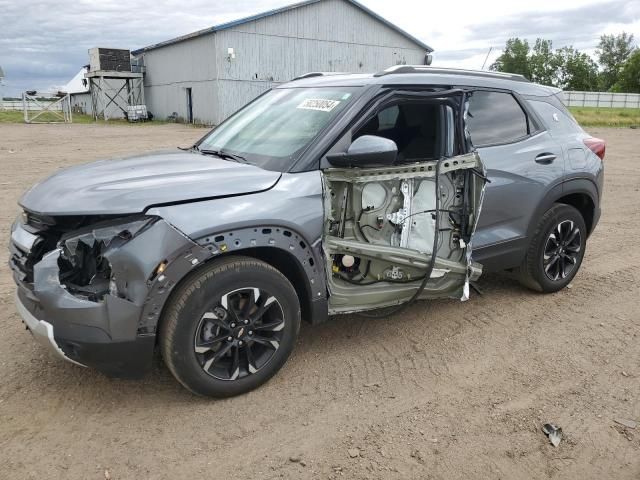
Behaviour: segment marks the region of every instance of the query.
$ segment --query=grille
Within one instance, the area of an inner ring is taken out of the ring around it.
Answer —
[[[55,249],[58,242],[64,233],[73,231],[89,224],[112,218],[108,216],[59,216],[53,217],[26,211],[22,215],[20,228],[38,237],[29,252],[12,241],[9,246],[10,254],[9,264],[13,272],[14,281],[33,291],[33,268],[42,258],[44,254]]]
[[[45,253],[55,248],[60,235],[52,227],[56,224],[53,220],[48,218],[25,213],[22,218],[23,222],[18,228],[22,228],[37,237],[29,251],[27,251],[21,246],[12,241],[10,242],[9,247],[10,254],[9,263],[15,282],[29,290],[33,290],[34,272],[34,265],[40,261]]]
[[[10,254],[9,264],[12,271],[15,282],[26,287],[31,290],[33,290],[33,266],[35,263],[33,260],[34,255],[24,251],[14,243],[12,241],[9,246]]]

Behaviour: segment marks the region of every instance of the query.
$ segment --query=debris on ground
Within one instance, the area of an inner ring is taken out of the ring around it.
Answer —
[[[358,448],[352,448],[347,450],[350,458],[355,458],[360,456],[360,452]]]
[[[419,462],[424,464],[427,460],[427,455],[424,454],[424,453],[417,449],[416,449],[411,452],[410,456]]]
[[[616,423],[617,424],[612,425],[613,429],[615,430],[629,441],[633,441],[634,440],[634,436],[632,432],[633,429]]]
[[[617,418],[618,419],[614,419],[614,422],[620,425],[624,426],[628,428],[633,429],[637,428],[638,424],[637,422],[629,419]]]
[[[562,434],[562,429],[554,424],[548,423],[543,425],[542,430],[548,437],[551,443],[554,447],[558,446],[561,440]]]
[[[300,456],[291,456],[290,458],[289,456],[289,461],[293,463],[300,463],[302,459],[301,458]]]

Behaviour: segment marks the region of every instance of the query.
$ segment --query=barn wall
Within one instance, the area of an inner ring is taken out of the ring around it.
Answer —
[[[317,71],[352,72],[356,73],[380,71],[390,66],[400,64],[424,64],[426,51],[406,37],[344,0],[326,0],[321,2],[290,10],[276,15],[245,23],[216,33],[216,59],[218,75],[218,95],[219,101],[215,122],[218,123],[259,94],[277,84],[288,81],[306,72]],[[227,49],[232,47],[237,58],[228,60]]]
[[[214,59],[214,34],[209,34],[153,50],[144,53],[144,63],[146,71],[144,79],[145,91],[145,99],[148,110],[157,118],[163,119],[175,113],[182,119],[187,118],[187,88],[192,88],[193,114],[195,123],[212,123],[213,113],[216,109],[216,63]]]
[[[88,92],[84,93],[74,93],[70,94],[70,99],[72,110],[72,112],[85,114],[92,115],[93,113],[91,94]]]
[[[237,25],[228,29],[237,32],[244,32],[252,34],[337,42],[351,44],[359,44],[373,46],[384,46],[411,49],[421,49],[418,45],[408,38],[352,4],[343,0],[325,0],[285,11],[280,13]]]
[[[157,118],[164,118],[175,112],[181,117],[186,117],[186,98],[185,87],[192,87],[195,121],[210,124],[218,124],[239,108],[264,91],[304,73],[313,71],[376,72],[396,64],[423,64],[426,52],[421,46],[345,0],[324,0],[319,2],[291,9],[215,32],[154,49],[143,54],[146,69],[145,92],[148,108]],[[228,48],[234,48],[235,58],[228,58]]]

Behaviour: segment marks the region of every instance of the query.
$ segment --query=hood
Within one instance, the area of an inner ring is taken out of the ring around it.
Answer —
[[[106,160],[65,169],[38,183],[25,193],[19,202],[22,207],[33,212],[48,215],[63,215],[124,214],[141,212],[151,205],[175,203],[252,193],[267,190],[274,186],[282,175],[278,172],[268,171],[255,166],[221,159],[193,152],[171,151],[116,160]]]

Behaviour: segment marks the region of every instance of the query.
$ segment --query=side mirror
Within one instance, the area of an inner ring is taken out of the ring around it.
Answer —
[[[387,166],[395,163],[397,156],[397,146],[395,142],[389,139],[377,136],[369,135],[363,135],[355,140],[349,147],[346,153],[339,153],[327,155],[327,159],[331,165],[338,167],[364,167]]]

